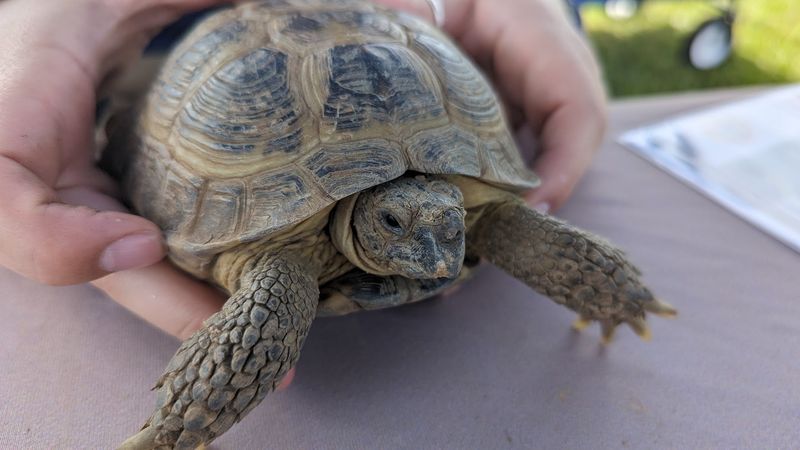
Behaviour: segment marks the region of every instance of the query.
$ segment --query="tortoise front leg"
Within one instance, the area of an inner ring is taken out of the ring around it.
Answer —
[[[310,273],[309,264],[291,256],[277,257],[273,255],[257,261],[242,280],[241,286],[226,303],[222,310],[208,319],[205,326],[182,344],[157,384],[158,392],[157,408],[141,431],[124,442],[121,449],[180,448],[192,449],[212,441],[241,419],[278,385],[283,376],[294,366],[315,314],[319,295],[317,273]]]
[[[605,343],[610,340],[617,325],[624,322],[643,338],[649,338],[649,330],[645,322],[645,312],[674,317],[676,309],[654,298],[650,290],[641,283],[639,270],[628,261],[623,252],[602,239],[528,207],[520,200],[515,198],[506,202],[487,206],[480,218],[468,233],[468,248],[558,303],[566,306],[580,314],[575,327],[580,329],[588,325],[590,320],[600,321]]]

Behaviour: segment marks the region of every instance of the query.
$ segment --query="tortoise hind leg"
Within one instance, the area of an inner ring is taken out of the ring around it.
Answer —
[[[317,274],[309,271],[309,264],[292,257],[277,257],[262,257],[243,278],[240,289],[228,300],[222,310],[207,320],[204,327],[183,343],[158,382],[158,407],[141,431],[122,444],[122,449],[194,448],[212,441],[241,419],[278,385],[283,376],[294,366],[315,314],[318,300]]]
[[[602,239],[528,207],[520,200],[514,198],[502,203],[489,205],[467,235],[468,248],[555,301],[577,312],[580,316],[575,328],[586,326],[591,319],[601,322],[604,341],[609,341],[617,324],[627,323],[636,333],[645,338],[649,337],[649,331],[645,322],[645,312],[671,316],[677,312],[669,305],[654,298],[651,292],[639,280],[640,271],[629,262],[621,251]]]
[[[342,315],[361,310],[374,310],[398,306],[417,302],[434,296],[441,293],[469,276],[470,270],[466,265],[456,279],[412,279],[400,276],[381,276],[368,273],[356,268],[322,287],[320,296],[319,315],[324,316]]]

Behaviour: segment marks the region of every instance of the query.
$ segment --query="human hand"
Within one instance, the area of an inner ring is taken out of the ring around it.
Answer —
[[[8,0],[0,4],[0,265],[43,283],[59,285],[93,281],[116,300],[156,326],[180,338],[185,338],[222,304],[224,298],[212,288],[195,281],[163,262],[144,269],[128,270],[151,265],[162,259],[165,251],[158,226],[138,216],[128,214],[116,198],[116,184],[94,165],[93,130],[97,92],[110,78],[136,59],[147,42],[157,30],[189,10],[210,5],[214,0],[106,0],[42,1]]]
[[[542,185],[527,195],[528,204],[541,210],[554,210],[563,204],[587,168],[602,137],[606,125],[605,94],[597,64],[588,46],[571,25],[559,4],[562,0],[444,0],[445,12],[444,30],[477,62],[491,79],[508,108],[509,118],[517,134],[523,156],[532,163],[534,171],[542,178]],[[426,0],[373,0],[377,3],[406,11],[431,20],[434,16]],[[535,161],[532,154],[538,140],[538,147]]]

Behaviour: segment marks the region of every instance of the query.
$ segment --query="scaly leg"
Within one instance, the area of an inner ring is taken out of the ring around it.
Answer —
[[[488,206],[476,224],[468,233],[468,248],[558,303],[566,306],[580,314],[575,328],[584,328],[592,319],[601,322],[604,341],[610,340],[617,325],[624,322],[645,339],[649,338],[649,330],[645,322],[645,312],[674,317],[676,310],[669,305],[654,298],[651,292],[639,280],[640,271],[628,261],[622,251],[598,237],[531,209],[521,201],[514,199],[506,202]]]
[[[221,311],[207,320],[204,327],[182,344],[158,382],[158,407],[141,431],[121,444],[123,449],[180,448],[192,449],[212,441],[241,419],[278,385],[283,376],[294,366],[315,314],[318,300],[317,274],[310,271],[307,265],[290,256],[277,257],[273,255],[257,261],[242,280],[241,286],[227,302]]]

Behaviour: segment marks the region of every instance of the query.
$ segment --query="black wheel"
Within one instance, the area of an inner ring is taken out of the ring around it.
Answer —
[[[628,19],[634,16],[638,10],[643,0],[606,0],[604,6],[606,15],[613,19],[621,20]]]
[[[719,17],[705,22],[695,31],[688,41],[686,49],[686,57],[689,64],[696,69],[701,70],[710,70],[718,67],[724,63],[730,56],[732,49],[732,19],[729,17]]]

